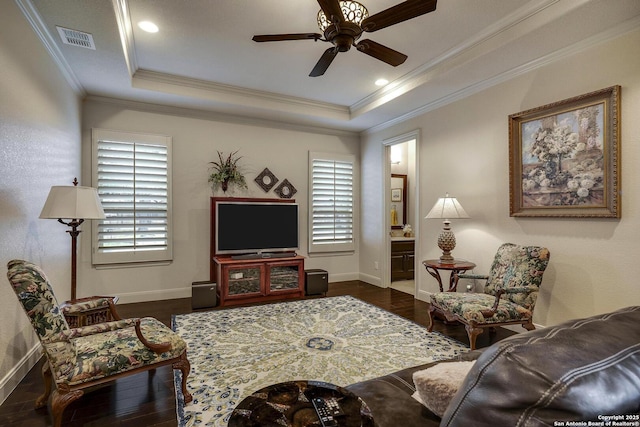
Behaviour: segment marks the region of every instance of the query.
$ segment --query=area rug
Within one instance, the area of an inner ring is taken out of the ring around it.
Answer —
[[[408,367],[452,357],[468,350],[466,346],[437,332],[429,332],[423,327],[387,311],[350,296],[296,301],[172,316],[172,327],[188,343],[188,357],[192,365],[187,387],[193,396],[193,402],[185,407],[180,385],[181,373],[175,370],[177,411],[179,426],[225,426],[235,406],[243,399],[255,391],[271,384],[294,380],[317,380],[344,386],[390,373]]]

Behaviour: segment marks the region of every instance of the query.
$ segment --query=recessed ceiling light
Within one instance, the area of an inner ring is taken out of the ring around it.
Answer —
[[[151,33],[155,33],[159,31],[159,29],[157,25],[152,22],[148,21],[142,21],[138,23],[138,26],[144,31]]]
[[[375,85],[379,86],[383,86],[389,83],[389,81],[383,78],[381,78],[375,81]]]

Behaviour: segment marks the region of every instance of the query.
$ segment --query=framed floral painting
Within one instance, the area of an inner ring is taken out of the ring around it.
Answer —
[[[509,116],[510,212],[511,217],[585,217],[620,218],[620,85],[608,88],[518,113]]]

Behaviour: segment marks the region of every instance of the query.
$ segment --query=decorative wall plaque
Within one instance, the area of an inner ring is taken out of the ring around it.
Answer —
[[[279,180],[267,167],[255,178],[255,182],[267,193]]]
[[[280,198],[288,199],[292,197],[297,191],[295,187],[287,180],[289,179],[284,179],[280,185],[278,185],[274,191]]]

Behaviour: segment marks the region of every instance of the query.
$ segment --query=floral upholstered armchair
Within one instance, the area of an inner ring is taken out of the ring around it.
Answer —
[[[186,353],[186,343],[170,329],[154,318],[119,319],[114,309],[112,315],[118,320],[70,329],[53,293],[51,286],[44,273],[39,267],[27,261],[13,260],[8,263],[8,278],[41,343],[46,359],[42,372],[45,384],[45,392],[36,401],[36,408],[45,407],[51,395],[51,412],[54,427],[61,427],[63,410],[71,403],[81,397],[88,388],[114,380],[120,377],[154,369],[160,366],[169,364],[183,373],[181,386],[185,404],[193,400],[185,385],[191,368]],[[113,304],[109,301],[89,301],[85,299],[79,307],[70,306],[64,307],[71,312],[98,304]],[[52,379],[55,387],[52,393]]]
[[[499,247],[491,267],[489,275],[458,273],[457,278],[480,279],[487,281],[483,293],[438,292],[431,295],[429,312],[430,320],[429,331],[433,328],[434,316],[439,315],[450,321],[458,321],[464,324],[468,335],[471,349],[475,349],[476,337],[486,328],[511,324],[520,324],[527,330],[535,329],[532,320],[534,308],[544,272],[549,262],[550,253],[547,248],[535,246],[520,246],[510,243],[505,243]]]

